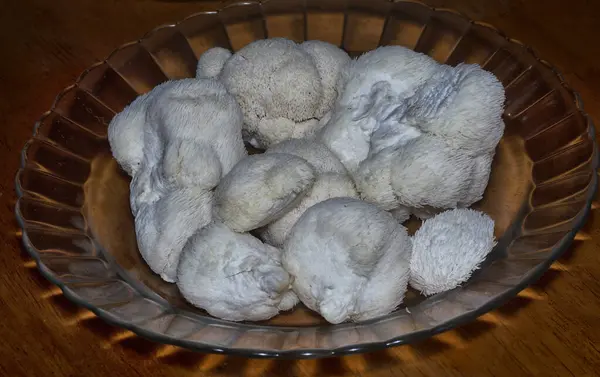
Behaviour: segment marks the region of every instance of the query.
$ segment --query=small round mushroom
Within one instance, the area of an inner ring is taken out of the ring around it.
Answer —
[[[319,203],[309,208],[294,225],[285,243],[283,251],[283,265],[294,278],[293,289],[304,304],[311,309],[318,312],[329,322],[335,324],[348,320],[357,321],[367,320],[389,313],[403,301],[409,277],[409,261],[411,250],[411,241],[405,228],[398,224],[390,214],[369,203],[351,198],[334,198]]]
[[[295,42],[281,38],[254,41],[236,52],[226,63],[221,74],[221,78],[228,90],[236,99],[240,105],[244,114],[244,127],[250,143],[257,148],[265,148],[273,143],[282,141],[292,136],[293,125],[313,119],[321,102],[323,94],[318,71],[309,54],[299,48]]]
[[[142,205],[135,219],[135,227],[140,253],[151,269],[164,280],[171,283],[176,281],[176,272],[182,250],[187,241],[195,232],[209,224],[212,219],[212,191],[190,188],[185,188],[171,191],[165,195],[155,203]]]
[[[329,43],[318,41],[310,41],[299,44],[283,38],[271,38],[252,42],[235,53],[226,62],[220,75],[221,79],[240,104],[244,113],[244,139],[256,148],[264,149],[273,144],[292,138],[312,138],[324,125],[329,118],[331,109],[338,95],[337,86],[338,77],[351,59],[344,51]]]
[[[213,316],[230,321],[240,321],[247,320],[256,321],[269,319],[283,310],[290,310],[298,301],[296,296],[290,289],[292,278],[281,266],[281,251],[262,242],[249,234],[236,233],[221,223],[215,222],[194,235],[186,245],[179,264],[177,285],[184,298],[192,304],[205,310]]]
[[[275,153],[250,155],[241,161],[222,179],[215,192],[215,214],[218,219],[235,231],[240,232],[246,232],[263,226],[280,217],[296,205],[308,191],[315,181],[315,173],[313,168],[306,160],[289,154]]]
[[[439,214],[425,221],[413,237],[413,250],[410,262],[410,285],[427,296],[453,289],[468,280],[474,270],[476,270],[496,244],[494,237],[494,221],[484,213],[469,209],[453,209]]]
[[[213,78],[219,76],[226,62],[232,55],[231,51],[227,49],[220,47],[214,47],[209,49],[201,55],[197,64],[197,68],[196,75],[197,78]]]

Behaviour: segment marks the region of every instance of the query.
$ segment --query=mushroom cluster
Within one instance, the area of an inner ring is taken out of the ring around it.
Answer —
[[[504,89],[496,78],[476,65],[445,66],[426,56],[398,46],[380,47],[353,60],[340,48],[322,41],[295,42],[280,38],[258,40],[234,53],[219,47],[207,50],[199,59],[196,78],[167,81],[135,100],[111,121],[108,135],[112,153],[124,171],[131,176],[130,201],[140,253],[151,269],[167,282],[176,283],[184,299],[217,317],[232,321],[265,320],[293,307],[300,301],[332,323],[366,320],[392,312],[402,302],[409,284],[426,296],[451,289],[466,281],[494,246],[494,222],[486,215],[467,208],[482,197],[488,180],[495,148],[503,133]],[[427,220],[412,238],[402,224],[411,214]],[[248,156],[245,143],[265,152]]]

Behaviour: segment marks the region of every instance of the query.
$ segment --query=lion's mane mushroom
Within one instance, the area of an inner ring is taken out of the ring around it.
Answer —
[[[236,233],[222,223],[216,222],[194,235],[186,245],[179,265],[178,278],[178,286],[184,298],[194,305],[204,309],[214,316],[224,319],[234,321],[250,320],[254,321],[270,319],[281,311],[291,309],[298,301],[297,297],[290,289],[292,278],[281,265],[281,252],[277,249],[248,234]]]
[[[296,223],[286,241],[283,251],[283,265],[294,278],[293,288],[300,299],[307,307],[318,312],[328,321],[335,324],[348,320],[357,321],[365,320],[389,313],[403,301],[409,277],[409,262],[411,251],[411,241],[405,229],[390,214],[371,204],[353,198],[335,198],[318,203],[307,210]]]
[[[484,260],[496,244],[494,237],[494,221],[484,213],[469,209],[454,209],[439,214],[425,221],[413,237],[413,250],[410,262],[410,285],[427,296],[455,288],[468,279]]]
[[[180,254],[188,238],[212,220],[212,190],[232,167],[247,154],[241,138],[242,115],[238,105],[220,82],[210,79],[186,79],[166,82],[145,96],[147,102],[141,102],[130,109],[140,111],[133,119],[139,122],[143,116],[142,135],[131,142],[143,147],[143,158],[139,168],[133,172],[130,197],[132,211],[135,217],[136,233],[141,254],[152,270],[169,282],[176,282],[176,271]],[[110,146],[115,150],[125,146],[113,140]],[[124,124],[120,121],[111,125],[116,130]]]
[[[329,43],[318,41],[310,41],[299,44],[283,38],[271,38],[252,42],[235,53],[223,63],[228,54],[221,48],[210,49],[201,56],[198,66],[198,77],[218,77],[235,97],[244,112],[244,137],[254,147],[265,149],[272,144],[292,138],[311,137],[322,127],[337,96],[337,78],[350,59],[344,51]],[[222,68],[216,73],[221,64]]]
[[[306,160],[289,154],[276,153],[249,156],[241,161],[222,179],[215,192],[215,207],[214,211],[216,218],[237,232],[244,232],[259,228],[280,217],[297,204],[314,183],[315,177],[314,169]]]

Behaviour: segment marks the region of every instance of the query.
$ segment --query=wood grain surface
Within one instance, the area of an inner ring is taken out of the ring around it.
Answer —
[[[296,361],[254,360],[199,354],[150,342],[104,323],[89,312],[67,301],[56,288],[42,278],[21,246],[14,217],[15,194],[13,184],[22,146],[30,136],[34,122],[51,104],[56,94],[72,82],[84,68],[103,58],[116,46],[139,37],[157,25],[177,21],[192,13],[217,6],[216,1],[86,0],[5,0],[0,9],[0,259],[0,376],[145,376],[332,376],[575,376],[579,377],[600,375],[600,215],[594,213],[573,246],[538,282],[502,307],[470,324],[420,343],[368,354],[331,359]],[[600,120],[600,33],[597,18],[600,13],[600,3],[589,0],[430,0],[431,5],[457,9],[472,18],[494,24],[507,34],[532,46],[544,58],[554,63],[583,98],[592,119]]]

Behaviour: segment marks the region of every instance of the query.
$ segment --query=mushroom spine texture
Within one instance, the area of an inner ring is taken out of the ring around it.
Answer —
[[[178,280],[177,284],[184,298],[191,303],[207,310],[211,315],[224,319],[233,321],[270,319],[282,310],[290,310],[298,301],[296,296],[290,289],[291,277],[281,264],[281,251],[248,234],[234,232],[222,223],[215,222],[194,235],[186,245],[179,265]]]
[[[109,140],[113,154],[124,169],[132,175],[130,202],[135,219],[136,233],[140,253],[151,269],[168,282],[176,282],[177,267],[183,248],[189,237],[212,221],[213,190],[220,180],[222,174],[227,173],[246,153],[241,136],[242,114],[234,99],[220,82],[210,79],[186,79],[172,81],[162,84],[135,101],[114,119],[109,126]]]
[[[487,215],[481,212],[469,209],[454,209],[439,214],[425,221],[413,237],[413,248],[410,263],[410,285],[427,296],[452,289],[469,279],[473,271],[477,269],[496,244],[494,237],[494,221]]]
[[[495,148],[503,133],[504,88],[493,75],[474,65],[444,66],[426,56],[398,46],[381,47],[352,60],[344,51],[326,42],[308,41],[300,44],[280,38],[255,41],[235,53],[219,47],[207,50],[198,61],[196,78],[169,81],[140,96],[112,120],[107,133],[113,156],[132,178],[130,200],[140,252],[150,268],[168,282],[176,282],[185,298],[213,315],[234,321],[267,319],[294,306],[299,299],[332,323],[364,320],[388,313],[401,303],[409,280],[425,294],[435,294],[467,279],[494,244],[489,238],[489,218],[451,210],[428,220],[415,236],[420,251],[411,258],[412,241],[400,223],[412,214],[426,219],[448,208],[467,207],[481,198],[488,181]],[[436,244],[435,232],[461,232],[470,230],[446,245]],[[248,156],[243,141],[267,151],[261,155]],[[466,262],[461,268],[434,265],[452,254],[451,263]],[[479,251],[458,255],[455,250],[475,242]],[[268,245],[247,232],[256,230]],[[426,255],[424,243],[436,246]],[[442,247],[457,247],[442,255]]]
[[[178,282],[180,289],[188,301],[220,317],[232,320],[263,320],[294,306],[298,300],[291,290],[289,274],[281,268],[281,251],[243,232],[256,228],[281,215],[303,195],[314,182],[313,167],[303,159],[289,154],[268,154],[248,157],[242,141],[242,115],[239,106],[219,81],[212,79],[186,79],[162,84],[130,106],[111,125],[111,147],[115,156],[124,169],[132,174],[131,203],[140,253],[151,269],[168,282]],[[199,276],[210,276],[213,287],[227,287],[231,288],[197,293]],[[125,135],[132,141],[141,142],[142,155],[127,151],[128,146],[119,139],[118,135]],[[222,270],[208,275],[202,272],[204,267],[193,262],[213,260]],[[245,222],[238,212],[247,207]],[[255,199],[262,199],[263,206],[256,206]],[[236,227],[234,220],[241,220],[243,227]],[[140,122],[124,122],[128,117]],[[234,230],[222,223],[223,218]],[[238,195],[240,187],[245,195]]]
[[[318,312],[329,322],[335,324],[348,320],[357,321],[366,320],[389,313],[397,307],[403,300],[409,277],[409,263],[411,251],[411,241],[405,228],[394,219],[391,214],[373,205],[357,199],[347,198],[334,198],[319,203],[307,209],[293,227],[283,249],[283,266],[293,277],[293,289],[304,304],[311,309]]]
[[[249,156],[236,165],[229,174],[225,176],[217,188],[215,194],[215,213],[217,218],[235,231],[246,232],[263,226],[280,217],[296,205],[309,188],[313,185],[315,178],[314,168],[305,160],[289,154],[273,153]]]
[[[309,41],[299,44],[283,38],[274,38],[254,41],[233,54],[223,63],[226,54],[221,47],[210,49],[201,56],[198,67],[198,76],[215,75],[216,67],[222,66],[218,76],[240,105],[244,115],[244,139],[255,147],[264,149],[273,144],[292,138],[312,137],[324,124],[321,120],[326,120],[338,94],[337,80],[344,68],[351,60],[344,51],[329,43],[320,41]]]
[[[438,210],[469,206],[482,198],[489,176],[495,149],[504,131],[502,116],[504,101],[504,88],[495,76],[476,65],[460,64],[455,67],[439,64],[429,57],[399,46],[387,46],[368,52],[350,63],[338,82],[340,95],[331,115],[330,120],[319,133],[319,138],[338,157],[354,178],[362,198],[390,211],[401,208],[397,213],[401,219],[406,217],[406,209],[415,214],[424,214],[423,208]],[[419,180],[415,186],[411,179]]]

